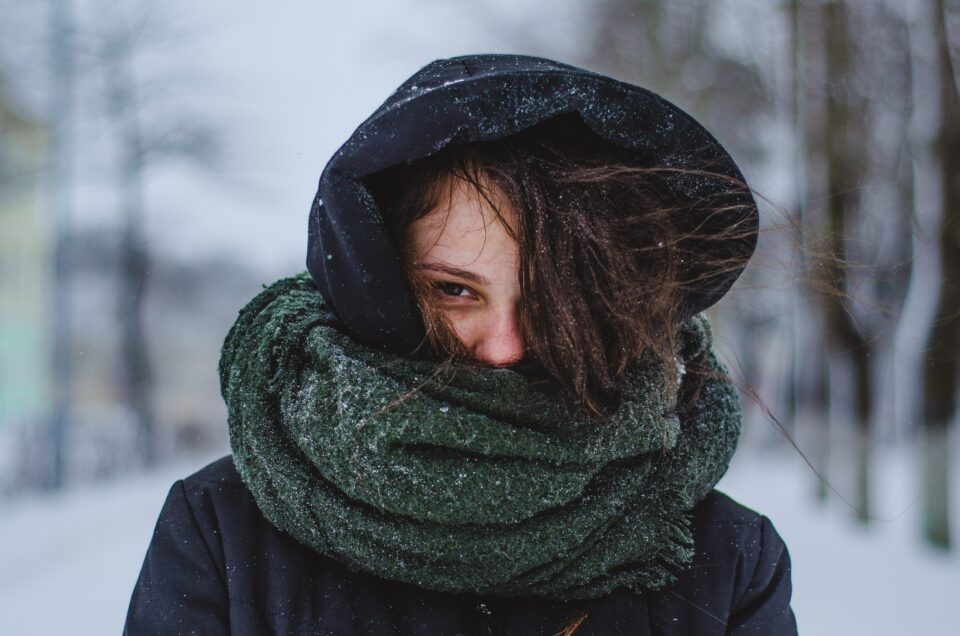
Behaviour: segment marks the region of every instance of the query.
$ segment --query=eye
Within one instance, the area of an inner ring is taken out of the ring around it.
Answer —
[[[435,288],[443,294],[448,296],[457,297],[465,297],[470,295],[470,291],[466,286],[452,282],[442,281],[434,284]]]

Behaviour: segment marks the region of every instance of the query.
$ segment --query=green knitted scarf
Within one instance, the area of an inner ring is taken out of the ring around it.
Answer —
[[[236,467],[268,521],[301,543],[356,570],[434,590],[569,600],[595,598],[623,585],[638,591],[666,586],[693,556],[689,511],[722,476],[733,453],[742,421],[739,400],[732,384],[708,376],[692,408],[678,413],[676,395],[668,396],[662,364],[637,362],[626,373],[623,405],[609,422],[592,421],[514,371],[407,359],[361,345],[346,335],[306,273],[270,285],[243,309],[225,341],[220,364],[221,389],[228,408],[230,439]],[[677,371],[693,363],[724,373],[712,349],[708,322],[700,315],[683,325]]]

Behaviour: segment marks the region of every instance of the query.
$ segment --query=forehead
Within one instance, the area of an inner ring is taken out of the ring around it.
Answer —
[[[512,226],[515,222],[515,213],[506,196],[492,183],[486,184],[486,199],[469,183],[458,179],[451,185],[448,196],[443,196],[439,205],[411,225],[409,237],[413,251],[419,260],[430,257],[461,266],[473,259],[487,259],[513,255],[516,251],[516,245],[508,230],[501,221],[500,216]],[[497,206],[495,211],[491,202]]]

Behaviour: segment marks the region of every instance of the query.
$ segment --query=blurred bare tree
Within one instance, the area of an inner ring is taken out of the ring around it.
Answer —
[[[878,425],[879,364],[889,358],[883,354],[893,346],[895,327],[905,301],[909,277],[912,187],[912,173],[901,157],[909,156],[910,60],[904,18],[881,4],[835,2],[800,2],[805,24],[818,25],[822,35],[808,34],[806,75],[801,85],[806,94],[807,122],[807,218],[812,224],[814,258],[810,273],[823,316],[829,374],[838,376],[827,384],[835,388],[830,401],[844,401],[840,387],[849,387],[849,411],[853,422],[856,514],[865,521],[871,517],[870,477],[872,448]],[[883,37],[863,38],[859,33],[883,33]]]
[[[943,547],[950,546],[949,435],[950,427],[957,414],[957,396],[960,361],[960,91],[958,87],[958,70],[950,49],[958,44],[950,40],[948,25],[960,16],[960,3],[952,2],[953,16],[947,7],[948,0],[929,0],[932,6],[933,37],[936,47],[936,71],[939,87],[939,117],[934,145],[939,165],[941,227],[938,232],[941,270],[938,285],[938,301],[924,350],[923,380],[923,422],[926,434],[925,446],[924,531],[930,542]]]
[[[49,115],[52,126],[52,147],[50,153],[49,184],[53,220],[54,268],[51,321],[52,341],[52,398],[49,428],[49,441],[52,463],[48,484],[53,488],[62,487],[64,479],[65,432],[71,417],[72,383],[70,279],[70,265],[67,260],[71,229],[75,155],[75,90],[76,78],[73,10],[69,0],[53,0],[50,12],[50,100]]]
[[[91,27],[95,41],[95,63],[103,75],[105,110],[114,127],[117,143],[117,182],[121,195],[122,228],[119,253],[118,320],[121,326],[121,395],[136,419],[142,460],[147,466],[155,463],[154,416],[151,393],[153,381],[149,349],[144,333],[144,299],[149,282],[150,262],[143,226],[145,213],[144,184],[145,173],[155,161],[173,159],[186,160],[208,166],[215,157],[218,145],[212,125],[193,114],[188,121],[175,111],[169,111],[151,119],[146,117],[144,101],[156,96],[159,88],[170,89],[138,71],[138,59],[151,50],[172,45],[170,33],[154,3],[124,3],[108,2],[115,10],[98,12],[98,21]]]

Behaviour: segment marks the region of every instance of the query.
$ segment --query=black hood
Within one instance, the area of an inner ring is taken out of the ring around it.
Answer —
[[[685,169],[673,181],[688,195],[704,198],[724,194],[724,213],[712,208],[709,218],[689,218],[689,227],[708,225],[717,236],[736,228],[736,245],[718,241],[706,248],[741,259],[742,265],[707,277],[683,299],[686,315],[693,315],[715,303],[738,278],[755,247],[758,213],[751,195],[724,179],[699,177],[692,172],[700,170],[742,181],[742,175],[731,157],[701,125],[679,108],[650,91],[593,72],[545,59],[525,56],[489,54],[438,60],[424,67],[399,87],[351,136],[326,164],[310,214],[307,267],[316,285],[352,335],[360,341],[406,356],[423,343],[424,328],[379,209],[363,178],[393,166],[428,156],[450,145],[504,138],[561,114],[576,114],[597,136],[614,145],[656,158],[657,165]]]

